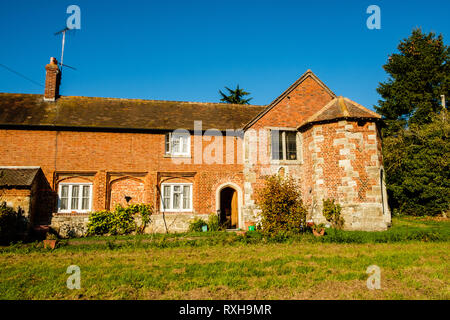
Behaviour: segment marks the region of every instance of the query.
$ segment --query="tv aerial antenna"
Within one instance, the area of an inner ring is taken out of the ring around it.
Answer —
[[[68,65],[63,64],[64,53],[65,43],[65,38],[66,32],[72,30],[67,27],[55,33],[54,35],[58,35],[61,34],[63,35],[62,40],[62,47],[61,58],[60,63],[59,63],[61,67],[61,72],[63,67],[64,66],[70,68],[74,70],[76,70],[77,69],[73,67]]]

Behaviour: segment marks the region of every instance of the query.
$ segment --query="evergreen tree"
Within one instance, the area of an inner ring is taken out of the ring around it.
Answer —
[[[406,129],[401,129],[394,135],[385,137],[383,143],[384,164],[386,172],[386,184],[389,195],[389,201],[394,213],[413,215],[431,215],[448,214],[450,207],[450,144],[448,140],[450,132],[450,126],[447,116],[447,111],[443,111],[440,115],[433,115],[430,123],[419,125],[414,123]]]
[[[382,67],[389,75],[387,82],[381,83],[377,90],[383,99],[379,101],[379,106],[375,107],[376,111],[382,115],[386,125],[384,133],[388,135],[394,133],[403,127],[409,126],[413,123],[420,124],[429,123],[433,115],[441,110],[441,95],[445,95],[448,100],[450,96],[450,48],[444,44],[442,35],[437,36],[433,33],[425,34],[419,29],[414,29],[410,37],[401,41],[398,47],[399,52],[391,55],[387,64]]]
[[[224,94],[220,89],[219,92],[220,93],[222,97],[220,101],[227,103],[234,104],[249,104],[249,101],[253,99],[252,98],[246,99],[244,99],[244,95],[245,97],[251,93],[246,92],[242,89],[239,88],[239,85],[236,86],[238,87],[234,90],[227,88],[229,87],[224,87],[229,91],[229,95]]]

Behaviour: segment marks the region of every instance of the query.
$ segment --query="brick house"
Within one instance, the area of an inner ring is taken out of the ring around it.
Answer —
[[[304,199],[313,220],[324,221],[321,211],[321,199],[334,197],[342,206],[347,230],[384,230],[389,226],[391,218],[384,185],[380,134],[378,129],[379,115],[346,98],[336,96],[310,69],[268,106],[236,105],[230,104],[59,96],[60,71],[54,57],[46,68],[46,85],[44,95],[0,93],[0,166],[37,166],[42,170],[48,184],[39,190],[42,200],[38,205],[42,207],[34,219],[35,223],[49,224],[77,235],[83,234],[89,211],[111,209],[117,204],[152,203],[156,210],[148,232],[180,231],[185,230],[193,217],[206,218],[208,214],[219,212],[221,220],[231,228],[244,228],[246,221],[258,221],[258,210],[255,203],[255,190],[262,185],[265,175],[281,172],[292,176],[300,182]]]

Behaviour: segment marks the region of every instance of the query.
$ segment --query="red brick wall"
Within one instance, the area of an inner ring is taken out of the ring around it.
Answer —
[[[129,177],[125,177],[112,181],[110,184],[110,197],[109,206],[110,210],[114,209],[117,204],[120,204],[125,207],[129,204],[133,204],[146,203],[145,194],[145,190],[144,181]],[[131,197],[128,203],[125,198],[126,196]]]
[[[267,113],[252,126],[253,130],[267,126],[292,127],[296,128],[298,126],[306,119],[318,111],[334,98],[315,80],[311,77],[308,77],[285,97],[272,109]]]
[[[144,181],[145,195],[139,194],[139,199],[143,198],[152,203],[159,202],[155,190],[155,186],[158,181],[158,173],[165,172],[179,173],[188,172],[193,174],[193,204],[195,213],[204,214],[215,212],[215,187],[226,182],[234,182],[242,188],[243,184],[242,175],[242,164],[235,163],[231,164],[194,164],[194,137],[191,137],[191,158],[185,160],[186,163],[176,163],[170,158],[164,156],[165,146],[164,134],[60,131],[22,130],[0,130],[0,166],[40,166],[44,173],[52,189],[56,192],[59,177],[83,175],[87,175],[87,179],[93,182],[93,210],[109,209],[108,191],[112,180],[121,177],[134,177]],[[223,159],[226,160],[226,141],[234,144],[235,155],[242,153],[242,142],[240,138],[228,137],[223,139]],[[113,193],[113,204],[121,197],[119,192]],[[203,142],[203,150],[215,140]]]
[[[260,148],[265,148],[266,156],[257,159],[256,164],[250,165],[247,164],[244,172],[252,178],[248,182],[252,185],[247,187],[245,191],[247,199],[248,210],[246,215],[247,219],[251,219],[253,202],[256,201],[256,190],[264,185],[264,176],[268,174],[276,174],[282,167],[285,172],[298,181],[302,189],[302,195],[307,195],[309,191],[309,185],[305,182],[305,178],[303,170],[304,164],[310,160],[310,156],[304,142],[301,146],[303,159],[293,163],[270,164],[270,150],[269,146],[270,140],[270,129],[274,127],[296,129],[303,121],[323,108],[329,102],[334,98],[330,93],[311,76],[309,76],[295,88],[259,120],[251,126],[250,130],[254,130],[259,137],[264,130],[266,132],[267,140],[265,144],[257,146],[258,150],[252,150],[247,153],[250,154],[257,152],[260,156]],[[249,130],[246,134],[246,142],[250,133]]]

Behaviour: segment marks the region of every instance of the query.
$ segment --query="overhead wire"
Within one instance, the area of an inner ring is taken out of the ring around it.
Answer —
[[[13,73],[31,82],[36,85],[43,87],[44,87],[44,85],[38,82],[33,80],[17,71],[14,70],[7,66],[0,63],[0,66]]]

